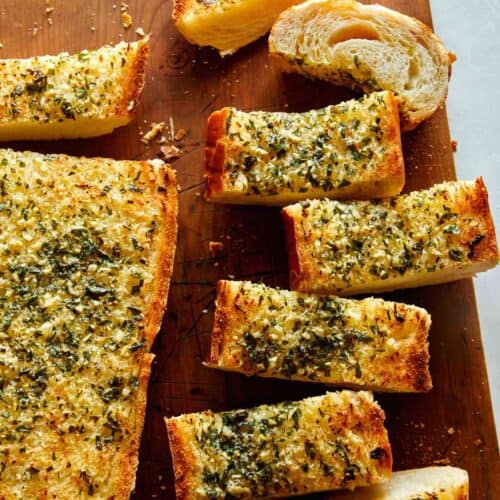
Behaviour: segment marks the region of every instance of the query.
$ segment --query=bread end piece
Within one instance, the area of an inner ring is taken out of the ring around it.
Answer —
[[[447,500],[469,500],[469,479],[467,471],[456,467],[448,466],[431,466],[427,467],[393,472],[391,480],[386,483],[358,489],[353,492],[344,492],[332,495],[332,500],[405,500],[422,499]]]
[[[446,99],[452,64],[456,58],[428,26],[414,18],[379,5],[367,5],[351,0],[308,0],[283,12],[272,27],[269,42],[270,53],[285,72],[297,72],[308,77],[317,78],[364,92],[384,89],[393,91],[399,96],[402,131],[409,131],[428,118],[443,105]]]
[[[219,0],[210,2],[190,0],[174,0],[172,15],[172,19],[180,33],[191,43],[201,46],[211,46],[218,50],[221,56],[231,55],[240,48],[256,40],[268,32],[278,15],[284,10],[301,0],[274,0],[263,6],[261,0],[240,0],[236,2],[229,0]]]

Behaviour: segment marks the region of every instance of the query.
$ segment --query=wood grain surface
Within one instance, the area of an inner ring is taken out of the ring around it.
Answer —
[[[257,109],[299,111],[334,103],[352,95],[348,91],[279,72],[268,57],[266,39],[261,39],[222,61],[211,49],[197,49],[184,41],[170,22],[171,0],[128,0],[133,26],[125,31],[120,21],[120,2],[97,0],[53,0],[54,12],[46,14],[46,0],[0,0],[0,57],[25,57],[44,53],[73,52],[119,41],[138,39],[133,30],[141,26],[152,37],[147,82],[136,122],[111,135],[93,140],[49,143],[16,143],[12,148],[124,159],[157,157],[160,146],[153,142],[149,147],[140,142],[139,130],[147,130],[152,121],[173,121],[175,130],[184,129],[187,135],[176,143],[185,153],[175,164],[180,186],[180,226],[174,275],[164,325],[153,350],[157,355],[149,388],[149,402],[142,441],[135,498],[174,498],[172,469],[163,417],[191,411],[229,409],[323,393],[325,386],[245,377],[204,368],[201,363],[206,354],[213,317],[215,285],[218,279],[231,277],[261,281],[271,285],[288,286],[287,265],[279,209],[214,206],[203,201],[203,150],[206,119],[212,111],[228,104],[247,110]],[[472,499],[498,499],[499,457],[472,281],[463,281],[391,294],[386,297],[426,307],[432,315],[431,346],[431,370],[435,389],[424,395],[376,395],[387,414],[387,423],[393,448],[396,469],[426,466],[440,460],[465,468],[470,474]],[[445,110],[440,111],[415,131],[404,136],[407,182],[405,191],[428,187],[437,182],[456,178]],[[431,24],[428,0],[386,0],[384,4]],[[226,248],[220,258],[211,258],[207,243],[221,240]]]

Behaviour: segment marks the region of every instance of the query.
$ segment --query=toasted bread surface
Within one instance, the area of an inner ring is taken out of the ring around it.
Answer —
[[[134,485],[138,450],[145,412],[147,386],[153,354],[148,353],[160,326],[169,286],[176,240],[177,192],[174,173],[162,162],[115,161],[101,158],[93,159],[0,150],[0,318],[2,322],[0,350],[0,412],[3,416],[0,429],[0,450],[1,464],[0,498],[86,498],[127,499]]]
[[[401,125],[403,130],[410,130],[429,117],[443,104],[446,98],[451,65],[455,59],[429,27],[415,19],[379,5],[365,5],[352,0],[309,0],[284,11],[273,26],[269,40],[271,53],[280,59],[285,70],[295,71],[308,76],[322,79],[365,92],[384,89],[393,91],[400,101]]]
[[[494,226],[488,203],[488,193],[481,177],[473,181],[460,181],[438,184],[429,189],[381,201],[340,202],[331,200],[312,200],[285,207],[282,213],[284,219],[289,259],[291,288],[296,290],[347,295],[377,292],[442,283],[468,277],[496,266],[499,258]]]
[[[418,392],[430,390],[432,386],[429,368],[428,334],[431,322],[429,314],[423,309],[413,306],[371,298],[356,300],[286,291],[248,282],[220,281],[218,284],[214,328],[212,334],[210,356],[207,363],[210,367],[252,375],[308,381],[381,391]]]
[[[94,51],[85,50],[75,55],[64,53],[52,56],[42,56],[25,59],[0,59],[0,79],[2,83],[0,90],[0,141],[29,140],[50,140],[66,138],[84,138],[107,134],[131,121],[145,82],[145,74],[148,52],[148,38],[137,42],[129,43],[122,42],[115,46],[106,46]]]
[[[456,467],[448,466],[432,466],[421,468],[394,472],[390,481],[386,483],[365,488],[358,489],[354,492],[344,492],[332,495],[332,500],[469,500],[469,481],[467,471]]]
[[[225,108],[213,113],[208,121],[205,177],[206,181],[206,198],[211,201],[225,203],[282,205],[309,198],[366,199],[392,196],[400,193],[404,185],[404,167],[399,126],[398,105],[392,93],[385,91],[371,94],[360,99],[347,101],[337,105],[302,113],[245,112],[232,108]]]
[[[211,498],[243,498],[286,497],[303,493],[361,486],[387,481],[391,476],[392,456],[384,424],[384,414],[369,392],[342,391],[300,401],[260,406],[252,409],[213,413],[209,411],[166,419],[167,428],[175,473],[177,500]]]
[[[282,11],[301,0],[270,0],[264,3],[260,0],[174,0],[172,18],[176,26],[183,36],[191,43],[203,46],[211,46],[217,49],[222,56],[230,55],[240,48],[259,38],[269,31],[273,23]]]

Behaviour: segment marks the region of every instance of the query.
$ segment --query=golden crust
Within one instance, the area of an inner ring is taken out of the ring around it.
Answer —
[[[481,177],[472,182],[457,181],[435,186],[429,190],[394,198],[393,202],[398,206],[398,200],[412,200],[417,195],[427,196],[429,203],[433,203],[434,196],[443,196],[449,206],[449,210],[455,214],[460,222],[459,228],[452,228],[451,232],[457,231],[453,249],[446,247],[442,250],[447,260],[441,259],[441,267],[428,272],[424,269],[416,271],[411,267],[401,275],[395,273],[392,267],[388,267],[389,276],[382,279],[373,276],[369,269],[375,263],[372,259],[358,266],[356,276],[347,283],[345,280],[337,281],[338,276],[333,272],[328,276],[311,253],[312,236],[309,231],[304,232],[302,225],[306,218],[302,205],[296,204],[284,208],[282,212],[286,238],[286,246],[289,262],[291,288],[295,290],[344,295],[352,295],[358,293],[369,293],[444,283],[469,277],[498,265],[499,257],[494,225],[488,203],[488,193]],[[418,209],[407,207],[408,213],[398,215],[409,221],[421,215],[431,231],[438,231],[424,213]],[[425,252],[417,257],[425,264],[433,255]],[[361,218],[357,221],[361,228],[369,222]],[[458,256],[448,254],[456,249],[460,250]],[[341,256],[347,256],[350,250],[346,250]],[[385,206],[389,208],[392,202],[388,201]],[[439,238],[436,232],[433,238]],[[441,211],[438,205],[437,212]]]
[[[296,158],[300,151],[295,151],[295,141],[289,155],[277,158],[272,146],[261,145],[260,130],[268,130],[266,123],[272,123],[280,139],[287,140],[285,135],[280,134],[284,123],[288,123],[281,113],[247,113],[227,107],[214,112],[208,117],[205,156],[205,198],[210,201],[220,203],[284,205],[305,199],[328,197],[334,199],[365,199],[389,197],[400,193],[404,185],[405,177],[400,128],[398,102],[393,93],[388,91],[371,94],[359,104],[355,99],[324,110],[314,110],[301,114],[290,114],[293,127],[290,131],[294,136],[301,137],[306,140],[312,156],[317,146],[310,138],[317,138],[324,133],[329,137],[324,154],[330,155],[332,150],[340,155],[343,161],[351,166],[354,172],[346,180],[340,167],[334,167],[333,173],[327,174],[327,165],[330,170],[329,160],[324,159],[316,185],[301,168],[297,170]],[[367,149],[356,156],[351,157],[344,143],[345,133],[338,133],[339,124],[345,128],[348,120],[352,123],[367,121],[367,128],[359,133],[357,128],[348,132],[355,144],[365,144]],[[287,188],[279,179],[276,173],[272,173],[272,168],[265,165],[273,165],[291,179]],[[250,169],[242,164],[242,158],[253,158],[254,163]],[[369,152],[376,160],[360,159]],[[324,118],[315,119],[323,113],[332,118],[326,122]],[[254,181],[252,173],[253,169],[262,180]],[[235,182],[228,171],[240,174]],[[312,124],[302,129],[301,122]],[[258,147],[260,154],[255,153],[253,147]],[[239,133],[231,133],[235,130],[242,132],[243,136]],[[378,131],[375,139],[375,126]],[[321,187],[320,182],[327,183]]]
[[[171,16],[174,23],[177,23],[188,9],[191,2],[191,0],[174,0],[173,5],[172,16]]]
[[[135,111],[145,84],[146,70],[149,52],[149,36],[137,42],[138,48],[134,57],[127,61],[127,67],[123,75],[123,95],[121,100],[117,103],[116,110],[117,116],[128,116],[131,118],[135,115]],[[132,107],[129,103],[134,103]]]
[[[298,297],[303,301],[309,297],[305,294],[297,295],[293,292],[281,291],[250,283],[220,280],[217,287],[216,310],[209,355],[206,363],[209,367],[242,373],[248,376],[255,375],[337,385],[344,387],[394,392],[424,392],[433,388],[429,368],[428,336],[432,320],[426,310],[413,306],[371,298],[359,300],[332,299],[342,306],[348,317],[362,319],[354,323],[352,318],[345,328],[369,332],[373,324],[385,331],[386,341],[376,346],[375,354],[356,350],[351,346],[353,355],[360,365],[363,373],[361,377],[354,376],[351,371],[343,372],[337,368],[336,360],[332,359],[332,373],[328,375],[313,371],[313,376],[296,373],[288,375],[279,369],[283,366],[280,362],[263,367],[249,360],[247,350],[241,345],[248,325],[252,325],[252,331],[258,331],[260,319],[265,318],[268,322],[272,319],[282,326],[275,332],[269,325],[267,332],[274,338],[267,345],[277,345],[277,352],[292,346],[295,338],[284,318],[301,321],[312,309],[304,304],[302,314],[295,313],[294,304]],[[265,306],[259,305],[261,297],[266,305],[266,297],[275,304],[274,312],[282,300],[286,303],[283,316],[272,316]],[[321,322],[316,317],[313,321],[319,329]],[[393,342],[398,343],[396,348],[388,346]],[[322,298],[310,295],[311,300]],[[337,332],[331,327],[332,333]]]
[[[341,391],[286,404],[287,411],[295,405],[299,408],[300,420],[285,430],[272,430],[271,441],[283,448],[280,453],[292,453],[299,460],[285,482],[272,491],[272,498],[296,496],[303,493],[325,491],[346,487],[344,480],[335,472],[327,478],[322,474],[298,467],[298,463],[314,462],[314,457],[305,455],[303,444],[328,439],[332,445],[336,438],[349,439],[348,450],[353,454],[351,458],[359,463],[363,472],[349,487],[363,486],[387,481],[391,474],[393,458],[387,432],[384,426],[385,414],[369,392]],[[220,450],[214,450],[218,455],[215,461],[209,448],[202,448],[197,438],[201,428],[214,422],[217,429],[224,434],[220,427],[226,425],[221,414],[215,414],[209,411],[165,418],[174,471],[176,496],[178,500],[192,500],[205,498],[203,477],[206,471],[221,473],[218,468],[224,461]],[[281,405],[264,405],[244,411],[245,418],[261,418],[265,415],[274,415],[268,411],[280,411]],[[259,430],[252,427],[247,431],[253,434],[255,439],[261,439]],[[223,415],[241,414],[240,409]],[[243,498],[256,497],[247,492]],[[224,495],[225,482],[221,487]],[[376,456],[367,450],[376,451]]]
[[[150,349],[160,329],[163,313],[166,306],[171,276],[172,276],[177,234],[177,223],[178,201],[175,173],[168,166],[160,166],[157,172],[152,176],[151,167],[148,163],[144,163],[145,173],[149,173],[151,186],[156,192],[155,196],[159,198],[163,206],[165,226],[162,232],[163,237],[158,246],[158,264],[156,268],[155,284],[150,303],[150,307],[145,316],[147,325],[144,331],[148,344],[147,349]],[[137,396],[136,411],[131,426],[130,448],[119,459],[116,470],[119,488],[117,499],[127,500],[135,485],[135,480],[138,463],[138,454],[147,403],[147,392],[152,362],[155,356],[150,353],[145,353],[143,359],[139,375],[140,389]],[[167,191],[158,192],[158,187]]]
[[[191,449],[185,441],[187,437],[178,422],[174,419],[165,418],[165,422],[168,434],[170,450],[174,467],[176,500],[188,500],[190,496],[191,485],[193,484],[195,457]]]

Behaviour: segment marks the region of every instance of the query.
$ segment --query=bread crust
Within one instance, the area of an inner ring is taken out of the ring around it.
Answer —
[[[400,121],[397,100],[392,92],[382,92],[370,96],[360,103],[354,100],[339,104],[337,109],[333,107],[301,114],[265,113],[246,113],[227,107],[214,112],[208,117],[205,156],[205,179],[206,183],[205,198],[212,202],[237,204],[284,205],[305,199],[328,197],[334,199],[361,199],[382,198],[399,194],[404,186],[405,176],[400,129]],[[297,169],[295,143],[288,155],[281,157],[274,152],[271,146],[261,143],[260,133],[268,129],[261,122],[272,122],[279,138],[282,122],[287,123],[283,116],[289,116],[294,128],[289,131],[298,136],[302,133],[299,124],[303,120],[314,127],[316,113],[326,113],[331,119],[325,122],[321,117],[316,129],[304,137],[311,149],[301,161],[303,165],[309,164],[316,147],[310,138],[315,136],[319,142],[323,133],[329,138],[325,156],[318,166],[319,178],[328,185],[314,184]],[[362,132],[347,132],[353,134],[349,140],[360,144],[367,140],[367,149],[376,159],[366,160],[355,150],[359,156],[350,157],[349,149],[338,134],[338,120],[344,128],[349,119],[357,123],[362,116],[369,117],[369,126]],[[332,168],[330,155],[332,150],[339,156],[338,162],[349,164],[355,172],[346,181],[341,167],[336,163]],[[289,187],[284,187],[266,164],[275,165],[288,178],[300,177],[300,181],[290,181]],[[380,135],[375,140],[372,127],[375,123]],[[249,167],[242,162],[252,157],[255,163]],[[238,182],[233,181],[228,172],[238,173]],[[263,180],[252,181],[254,170]],[[233,130],[242,131],[245,140]],[[375,103],[375,111],[369,111]],[[258,149],[260,153],[254,153],[254,148]]]
[[[147,162],[143,162],[144,173],[149,175],[151,189],[162,202],[165,223],[162,240],[158,243],[158,254],[155,279],[155,283],[150,302],[150,307],[145,316],[147,325],[144,329],[144,335],[147,341],[147,351],[149,351],[160,329],[164,310],[166,306],[171,276],[172,276],[177,236],[177,224],[178,204],[177,187],[175,173],[170,167],[162,165],[158,166],[155,171],[151,172],[151,165]],[[138,462],[138,454],[144,422],[147,403],[147,394],[148,386],[154,354],[146,352],[143,357],[139,374],[140,388],[137,396],[136,411],[132,423],[130,447],[121,458],[116,466],[119,491],[116,498],[125,500],[129,498],[134,487]],[[158,188],[167,190],[158,192]]]
[[[124,72],[122,80],[123,95],[121,100],[117,103],[116,110],[117,116],[126,116],[132,119],[135,115],[136,109],[145,84],[146,70],[149,53],[149,36],[137,42],[138,47],[135,55],[132,60],[128,62],[126,71]]]
[[[454,182],[436,186],[429,191],[442,188],[444,197],[451,205],[453,212],[465,219],[458,230],[459,236],[455,245],[463,257],[452,260],[450,264],[431,272],[422,271],[403,275],[392,275],[383,279],[374,278],[368,271],[368,264],[375,264],[370,261],[362,270],[366,272],[363,280],[357,279],[347,285],[333,284],[330,278],[322,276],[323,270],[319,269],[311,254],[310,239],[311,235],[298,228],[304,216],[303,210],[299,204],[289,206],[282,210],[282,215],[286,236],[285,240],[289,262],[291,289],[321,293],[333,293],[344,296],[360,293],[371,293],[443,283],[469,277],[496,266],[499,260],[499,255],[494,226],[488,202],[488,194],[482,178],[478,178],[472,182]],[[402,195],[408,199],[410,195]],[[360,219],[360,223],[367,222]]]
[[[364,318],[362,322],[347,324],[346,329],[352,328],[362,331],[368,331],[373,325],[386,330],[386,336],[392,340],[406,338],[407,342],[402,342],[392,354],[386,355],[383,344],[377,347],[377,360],[358,358],[364,373],[358,383],[353,376],[340,376],[337,371],[335,358],[331,360],[333,373],[329,375],[315,374],[314,378],[305,374],[294,373],[288,376],[279,370],[277,365],[263,369],[247,357],[248,353],[241,344],[246,327],[267,316],[267,309],[258,304],[257,297],[270,297],[274,297],[279,304],[282,298],[289,306],[294,300],[293,293],[279,291],[246,282],[239,282],[220,280],[217,285],[217,292],[215,316],[209,354],[206,365],[213,368],[240,373],[250,376],[270,377],[328,384],[357,389],[372,390],[382,392],[426,392],[432,388],[432,382],[429,370],[429,360],[428,335],[431,324],[431,318],[425,310],[413,306],[371,298],[355,301],[342,302],[348,315],[356,318],[359,314]],[[285,347],[279,340],[286,337],[288,346],[293,338],[285,321],[273,317],[281,327],[282,335],[269,329],[274,340],[267,340],[268,345],[276,345],[278,352]],[[308,309],[304,306],[304,319]],[[291,317],[291,308],[286,316]],[[367,382],[367,378],[371,378],[372,382]],[[308,297],[303,295],[301,301]],[[258,330],[256,325],[252,330]],[[317,318],[314,322],[319,325]]]

